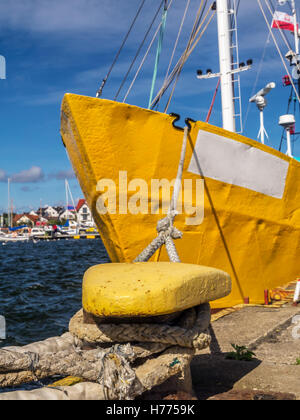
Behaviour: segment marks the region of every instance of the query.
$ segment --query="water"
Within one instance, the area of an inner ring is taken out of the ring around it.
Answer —
[[[4,246],[0,242],[0,314],[6,317],[7,337],[5,341],[0,342],[0,347],[15,345],[24,345],[51,337],[60,335],[67,331],[70,318],[81,308],[81,289],[83,274],[91,266],[109,261],[106,251],[100,239],[94,240],[63,240],[54,242],[22,243],[8,243]]]

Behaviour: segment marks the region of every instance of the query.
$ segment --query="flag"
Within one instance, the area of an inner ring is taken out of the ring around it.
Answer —
[[[285,30],[294,31],[294,20],[293,16],[288,15],[287,13],[275,11],[273,18],[272,27],[273,28]],[[299,25],[296,26],[299,27]]]

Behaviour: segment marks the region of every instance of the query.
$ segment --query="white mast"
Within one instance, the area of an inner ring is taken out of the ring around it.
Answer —
[[[232,78],[232,67],[230,34],[229,15],[228,0],[217,0],[217,9],[218,31],[219,53],[221,80],[222,111],[223,119],[223,128],[230,131],[234,132],[236,131],[235,120],[235,115],[234,96]]]
[[[70,211],[68,210],[69,204],[69,200],[68,198],[70,193],[70,195],[71,199],[75,214],[77,225],[76,230],[78,234],[78,215],[75,204],[71,190],[67,179],[65,179],[66,196],[67,208],[67,214],[69,214],[68,212]]]
[[[10,216],[11,213],[10,208],[10,183],[11,179],[9,177],[8,179],[8,227],[12,226],[11,225]]]
[[[66,202],[66,210],[67,220],[69,219],[68,217],[69,213],[69,209],[68,206],[69,208],[68,195],[68,182],[66,178],[65,180],[65,186]]]
[[[291,4],[293,12],[294,24],[294,28],[295,46],[295,52],[298,56],[299,54],[299,38],[298,27],[297,16],[297,12],[295,4],[295,0],[291,0]]]

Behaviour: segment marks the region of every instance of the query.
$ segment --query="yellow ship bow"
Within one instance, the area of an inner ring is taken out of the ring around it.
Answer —
[[[188,208],[196,208],[197,201],[196,190],[189,194],[190,204],[175,220],[175,226],[183,232],[183,238],[175,243],[182,262],[212,267],[228,272],[232,279],[232,294],[213,303],[213,307],[227,307],[242,303],[249,298],[250,303],[265,303],[264,291],[286,284],[299,276],[298,252],[300,239],[300,163],[271,148],[241,136],[201,122],[192,123],[189,135],[182,183],[188,180],[195,186],[203,179],[204,214],[194,223]],[[149,211],[153,205],[150,192],[153,180],[172,180],[176,177],[181,151],[183,133],[172,126],[173,118],[165,114],[111,101],[75,95],[66,94],[62,105],[61,134],[77,177],[92,212],[105,246],[112,262],[132,262],[156,235],[156,224],[164,215]],[[99,211],[99,204],[107,193],[99,188],[102,179],[115,186],[117,199],[114,210],[105,214]],[[148,193],[136,205],[136,215],[127,210],[130,202],[135,200],[140,185],[138,180],[144,180],[148,186]],[[169,261],[164,248],[153,256],[153,261]],[[124,197],[123,192],[124,182],[128,187],[128,197]]]

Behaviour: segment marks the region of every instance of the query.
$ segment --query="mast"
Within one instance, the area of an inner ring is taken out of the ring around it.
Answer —
[[[10,210],[10,183],[11,179],[9,178],[8,178],[8,216],[7,214],[8,218],[8,227],[12,226],[11,225],[11,220],[10,220],[11,218],[10,213],[11,215]]]
[[[294,23],[294,29],[295,47],[295,52],[297,55],[298,57],[299,53],[299,38],[298,27],[297,16],[297,12],[295,4],[295,0],[291,0],[292,11],[293,15]]]
[[[68,218],[69,212],[69,208],[68,193],[68,182],[66,178],[65,181],[65,186],[66,202],[66,210],[67,220],[69,220],[69,216]]]
[[[73,206],[76,220],[77,224],[76,230],[78,234],[78,215],[75,204],[71,190],[67,179],[65,179],[66,194],[67,208],[67,214],[69,214],[68,212],[70,211],[68,210],[69,204],[69,193],[70,195],[71,201]]]
[[[217,10],[218,32],[219,54],[221,81],[222,112],[223,120],[223,128],[230,131],[234,132],[236,131],[235,116],[234,95],[232,77],[232,66],[230,34],[229,15],[228,0],[217,0]]]

